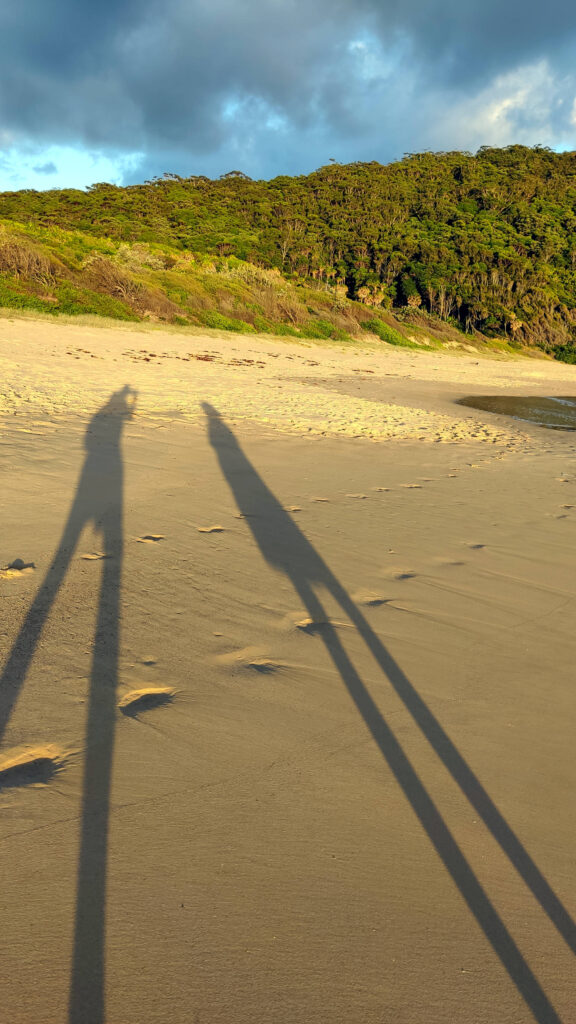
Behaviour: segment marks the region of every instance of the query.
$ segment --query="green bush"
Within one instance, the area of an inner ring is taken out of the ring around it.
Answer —
[[[218,329],[240,333],[254,333],[254,327],[245,321],[228,317],[216,311],[207,311],[196,314],[200,322],[205,326]]]
[[[567,344],[556,346],[553,350],[554,358],[560,361],[571,364],[576,363],[576,344],[572,342],[565,343]]]
[[[45,313],[54,313],[58,312],[56,304],[48,300],[43,300],[37,296],[26,294],[10,287],[10,285],[0,279],[0,307],[18,309],[33,310]]]
[[[362,328],[375,334],[383,341],[392,345],[411,348],[416,348],[420,347],[390,326],[377,318],[373,318],[364,322]]]

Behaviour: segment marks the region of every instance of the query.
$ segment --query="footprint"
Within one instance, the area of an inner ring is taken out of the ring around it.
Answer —
[[[264,674],[272,673],[284,667],[285,663],[273,659],[269,657],[263,652],[261,648],[253,647],[242,648],[216,657],[216,662],[229,667],[235,667],[246,668]]]
[[[350,493],[346,494],[346,496],[351,498],[360,499],[365,499],[369,496],[368,495],[361,493]]]
[[[409,484],[404,484],[401,486],[407,489],[421,489],[423,485],[416,483],[413,483]]]
[[[418,574],[414,571],[403,571],[395,573],[393,578],[397,580],[405,580],[415,578]]]
[[[312,497],[311,501],[318,502],[328,502],[331,500],[330,499],[323,497]]]
[[[302,511],[302,508],[298,506],[289,506],[288,508],[287,506],[287,511],[292,512],[298,512]]]
[[[370,607],[378,607],[388,603],[390,599],[387,599],[377,593],[370,591],[360,591],[353,595],[352,594],[352,599],[359,605]]]
[[[0,788],[46,783],[63,767],[65,760],[63,753],[60,749],[52,745],[40,746],[40,747],[8,751],[0,761]]]
[[[387,487],[380,486],[376,486],[371,488],[371,490],[378,492],[387,492],[391,490],[391,488]]]
[[[140,663],[146,666],[153,666],[157,664],[157,659],[150,655],[146,655],[139,659]]]
[[[575,507],[573,504],[563,504],[561,507],[565,509],[571,509]]]
[[[83,553],[80,557],[84,560],[98,560],[105,559],[111,557],[107,554],[102,552],[94,552],[92,553]]]
[[[31,562],[27,563],[21,558],[16,558],[15,560],[0,569],[0,578],[18,578],[32,574],[35,570],[35,563]]]
[[[351,623],[340,621],[333,619],[321,620],[317,620],[310,617],[305,618],[297,621],[293,624],[301,631],[313,635],[321,632],[325,629],[332,629],[335,627],[341,627],[354,628]]]
[[[329,627],[330,623],[326,621],[315,620],[308,617],[295,622],[295,627],[302,631],[312,634],[320,631],[324,628]]]
[[[147,687],[131,691],[123,696],[118,703],[118,707],[124,715],[133,717],[139,714],[141,711],[150,710],[156,707],[172,702],[175,694],[175,689],[168,687]]]
[[[487,545],[480,543],[476,544],[469,544],[468,547],[472,550],[479,550],[484,549]]]
[[[197,530],[201,533],[205,533],[209,534],[214,533],[224,532],[224,528],[220,525],[216,524],[211,526],[203,527],[198,527]]]
[[[165,539],[164,535],[147,534],[137,538],[137,541],[143,543],[155,543]]]
[[[447,474],[448,479],[449,478],[454,478],[458,477],[458,474],[456,473],[451,473]]]

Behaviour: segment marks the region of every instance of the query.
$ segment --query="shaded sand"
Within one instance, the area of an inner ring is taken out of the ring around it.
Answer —
[[[2,1020],[15,1024],[522,1024],[576,1021],[574,851],[576,847],[574,725],[576,718],[576,482],[574,440],[451,406],[459,394],[511,386],[565,394],[576,380],[576,369],[545,363],[392,352],[349,353],[276,344],[266,339],[202,338],[0,320],[0,439],[2,538],[0,585],[0,770],[15,768],[17,784],[0,785]],[[40,763],[40,787],[19,775]],[[307,381],[312,353],[323,386]],[[49,769],[67,749],[79,752],[54,772]],[[213,541],[198,531],[212,523],[223,528]],[[7,574],[19,558],[31,571]],[[122,352],[155,352],[148,362]]]

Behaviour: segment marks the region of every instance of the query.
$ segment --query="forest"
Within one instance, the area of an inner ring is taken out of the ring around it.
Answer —
[[[0,305],[74,312],[88,311],[135,319],[147,317],[225,327],[228,320],[241,329],[303,332],[305,324],[321,336],[343,336],[371,323],[378,334],[396,319],[445,324],[470,337],[500,338],[513,347],[536,346],[570,362],[576,358],[576,153],[513,145],[502,149],[485,147],[475,154],[460,152],[410,154],[390,165],[375,163],[329,164],[308,175],[255,181],[235,170],[217,179],[169,174],[145,183],[121,187],[101,182],[83,190],[20,191],[0,194]]]

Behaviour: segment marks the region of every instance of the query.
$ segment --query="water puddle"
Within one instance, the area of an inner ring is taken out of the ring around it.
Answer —
[[[532,397],[528,396],[522,397],[502,395],[492,396],[468,396],[458,401],[460,405],[509,416],[522,421],[533,423],[553,429],[564,430],[576,430],[576,397]]]

